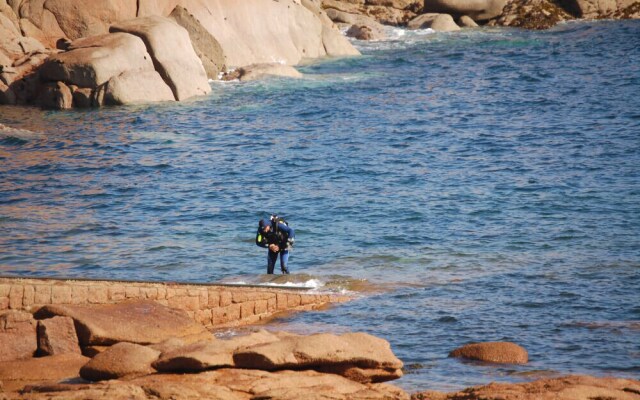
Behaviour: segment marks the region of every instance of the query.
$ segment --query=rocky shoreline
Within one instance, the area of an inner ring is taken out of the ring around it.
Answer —
[[[13,280],[6,295],[8,300],[0,313],[0,399],[254,399],[393,399],[404,400],[541,399],[582,400],[607,399],[640,400],[640,381],[582,376],[559,377],[520,384],[490,384],[452,393],[426,391],[410,394],[388,382],[403,377],[403,362],[395,356],[388,341],[365,333],[324,333],[305,335],[267,330],[254,326],[230,338],[215,335],[216,329],[227,325],[222,321],[207,327],[185,309],[172,307],[164,299],[132,297],[99,304],[95,293],[86,293],[88,302],[72,297],[73,289],[87,283],[81,281],[70,285],[68,301],[63,302],[59,294],[49,293],[49,301],[38,305],[35,300],[45,300],[41,290],[24,290],[37,284],[36,280],[28,280],[22,291],[12,290],[26,283]],[[527,350],[509,341],[466,344],[452,351],[448,356],[493,363],[522,364],[529,362]],[[248,299],[247,293],[229,298]]]
[[[181,101],[211,92],[208,79],[238,79],[244,81],[273,75],[297,78],[301,74],[293,67],[304,60],[325,57],[355,56],[359,53],[340,31],[360,40],[377,40],[386,38],[386,26],[453,31],[481,25],[544,29],[566,20],[609,18],[640,18],[640,2],[635,0],[599,1],[583,0],[246,0],[241,2],[230,0],[162,0],[158,1],[100,0],[79,7],[71,0],[0,0],[0,104],[39,106],[46,109],[66,109],[155,102]]]

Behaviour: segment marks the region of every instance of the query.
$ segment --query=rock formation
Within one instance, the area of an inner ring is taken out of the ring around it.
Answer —
[[[121,342],[112,346],[103,352],[94,357],[80,369],[79,373],[82,378],[90,381],[97,381],[152,374],[156,371],[151,365],[160,356],[160,352],[148,347],[126,342]]]
[[[238,68],[231,72],[224,75],[223,80],[228,80],[250,81],[259,79],[270,76],[275,77],[301,78],[302,74],[296,69],[294,67],[277,63],[273,63],[269,64],[256,64]]]
[[[452,393],[445,393],[430,391],[413,394],[411,400],[479,400],[490,399],[513,400],[634,400],[640,400],[640,381],[627,379],[605,378],[599,378],[587,376],[568,376],[559,378],[543,379],[528,383],[513,384],[493,383],[487,385],[468,388],[463,391]]]
[[[203,334],[209,335],[205,328],[188,317],[184,311],[169,308],[152,301],[145,301],[139,300],[110,305],[83,306],[79,305],[48,305],[39,309],[35,315],[39,320],[56,316],[67,316],[74,320],[81,346],[102,345],[112,345],[119,342],[127,342],[141,344],[148,344],[159,343],[169,338]]]
[[[3,362],[0,366],[0,380],[3,384],[3,399],[24,398],[62,398],[67,399],[110,398],[114,399],[201,398],[250,399],[263,398],[292,399],[409,399],[405,392],[393,386],[376,383],[401,377],[402,362],[394,356],[387,341],[362,333],[352,333],[340,335],[322,334],[307,336],[262,330],[224,340],[216,338],[180,311],[149,301],[135,300],[112,305],[51,305],[40,308],[35,314],[41,327],[38,340],[45,343],[54,355],[33,358],[33,351],[18,356],[22,359]],[[12,311],[2,314],[3,326],[8,329],[17,324],[28,324],[33,334],[35,323],[30,313]],[[0,330],[0,339],[9,349],[17,346],[22,338]],[[78,354],[78,344],[96,349],[91,359]],[[75,346],[58,346],[54,337],[75,341]],[[93,382],[107,381],[102,383],[86,384],[78,378]]]
[[[78,341],[73,319],[68,317],[55,317],[39,321],[37,322],[38,352],[41,355],[52,355],[70,353],[82,354]]]
[[[287,0],[248,0],[240,2],[232,0],[99,0],[80,6],[72,0],[0,0],[0,104],[32,104],[47,108],[57,109],[159,101],[178,101],[208,93],[211,89],[206,79],[215,79],[229,67],[243,67],[254,64],[279,63],[294,65],[307,58],[354,55],[358,52],[317,5],[311,1]]]
[[[495,17],[499,16],[502,12],[507,0],[425,0],[423,12],[428,13],[444,13],[459,16],[466,15],[476,21],[488,20]]]
[[[31,358],[37,349],[36,323],[31,314],[18,311],[5,311],[0,314],[0,363],[4,363],[8,361]]]
[[[508,342],[484,342],[482,343],[475,343],[466,345],[456,349],[449,354],[450,357],[458,357],[487,362],[497,363],[526,364],[528,361],[528,352],[522,347],[514,343]]]
[[[554,1],[546,0],[521,0],[519,1],[510,1],[503,10],[502,14],[495,19],[489,21],[488,25],[493,26],[508,26],[529,29],[548,29],[560,22],[575,18]]]
[[[460,28],[454,21],[452,16],[448,14],[431,13],[427,13],[421,15],[410,21],[407,26],[411,29],[422,29],[429,28],[438,31],[447,32],[460,30]]]

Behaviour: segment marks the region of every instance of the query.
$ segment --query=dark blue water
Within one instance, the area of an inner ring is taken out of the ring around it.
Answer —
[[[0,108],[0,123],[32,131],[0,131],[0,274],[205,282],[265,282],[266,253],[253,244],[257,220],[277,211],[297,229],[297,245],[290,262],[291,280],[362,293],[361,299],[325,312],[299,314],[282,321],[282,328],[306,331],[366,331],[386,338],[410,369],[398,384],[409,390],[458,388],[491,380],[514,381],[548,374],[573,372],[640,377],[640,21],[566,24],[544,33],[513,30],[474,30],[451,34],[407,34],[386,42],[360,44],[364,57],[315,63],[304,67],[306,80],[274,80],[245,84],[213,84],[213,95],[186,103],[68,112],[47,112],[17,108]],[[512,340],[529,349],[531,363],[521,367],[469,364],[446,358],[449,351],[466,342],[490,340]]]

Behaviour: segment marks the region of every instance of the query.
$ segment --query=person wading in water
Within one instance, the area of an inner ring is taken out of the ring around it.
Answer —
[[[287,222],[283,219],[273,214],[269,219],[264,219],[260,220],[256,237],[256,244],[261,247],[268,248],[267,273],[273,274],[276,261],[280,254],[280,266],[283,274],[290,274],[287,266],[289,255],[289,250],[291,250],[295,239],[295,233],[293,228],[289,227]]]

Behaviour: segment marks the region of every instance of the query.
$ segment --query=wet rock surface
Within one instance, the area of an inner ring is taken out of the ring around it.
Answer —
[[[485,342],[470,344],[463,346],[452,351],[448,357],[458,357],[473,360],[495,363],[518,364],[526,364],[528,361],[528,353],[526,349],[514,343],[508,342]]]

